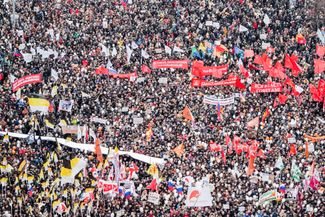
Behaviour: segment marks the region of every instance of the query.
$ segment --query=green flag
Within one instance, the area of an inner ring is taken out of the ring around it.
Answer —
[[[291,171],[291,175],[294,181],[296,182],[300,182],[300,177],[302,174],[298,166],[296,164],[294,159],[292,162]]]

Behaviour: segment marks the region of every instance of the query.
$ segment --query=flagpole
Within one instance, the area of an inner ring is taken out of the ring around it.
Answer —
[[[141,48],[140,55],[140,64],[142,67],[142,60],[143,62],[142,57],[142,50]]]

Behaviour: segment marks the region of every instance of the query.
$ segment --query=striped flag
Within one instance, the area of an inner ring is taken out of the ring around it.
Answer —
[[[270,202],[277,199],[277,194],[276,190],[272,190],[268,191],[260,196],[258,203],[258,206],[269,203]]]
[[[28,101],[30,108],[31,112],[35,112],[38,111],[44,114],[47,114],[50,106],[50,102],[48,100],[39,98],[29,98]]]

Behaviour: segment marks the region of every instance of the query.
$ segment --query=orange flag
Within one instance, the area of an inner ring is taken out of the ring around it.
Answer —
[[[305,155],[308,160],[309,155],[308,146],[308,141],[306,141],[305,144]]]
[[[175,154],[179,157],[181,157],[184,153],[185,149],[184,151],[184,144],[182,144],[178,146],[173,149],[172,151],[176,153]]]
[[[151,141],[151,139],[153,135],[152,126],[151,128],[151,123],[149,123],[148,126],[146,134],[146,140],[147,142]]]
[[[103,162],[103,158],[100,146],[100,141],[97,137],[95,144],[95,152],[97,156],[97,160],[100,162]]]
[[[290,149],[289,156],[292,155],[296,155],[297,153],[297,152],[296,148],[294,144],[291,144]]]
[[[182,113],[184,118],[188,120],[193,121],[194,119],[192,114],[188,106],[186,106],[183,111],[183,113]]]
[[[254,164],[254,162],[255,158],[251,156],[249,160],[248,168],[247,173],[248,176],[252,175],[255,169]]]

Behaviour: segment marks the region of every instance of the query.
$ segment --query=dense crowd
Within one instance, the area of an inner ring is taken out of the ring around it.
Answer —
[[[316,46],[324,46],[324,11],[312,12],[311,7],[313,1],[263,0],[256,1],[240,0],[186,0],[123,0],[119,1],[71,0],[15,0],[16,16],[12,15],[12,0],[3,0],[0,5],[0,132],[28,134],[28,138],[22,139],[2,134],[0,150],[1,174],[1,188],[0,211],[2,216],[298,216],[322,216],[325,211],[324,202],[324,144],[325,128],[324,101],[315,101],[310,90],[311,85],[317,86],[325,78],[323,72],[315,73],[314,59],[324,60],[324,56],[316,55]],[[101,164],[96,154],[55,142],[37,139],[36,135],[60,138],[80,144],[94,144],[97,139],[110,150],[130,151],[166,160],[164,164],[152,165],[124,154],[119,157],[119,165],[122,181],[128,180],[134,187],[131,198],[121,191],[115,195],[103,194],[97,186],[99,179],[116,181],[115,164],[105,153]],[[191,87],[192,69],[153,69],[152,60],[184,60],[203,61],[205,66],[219,66],[228,63],[228,71],[219,79],[209,76],[204,77],[208,82],[225,79],[230,75],[239,77],[245,88],[241,90],[235,86]],[[272,77],[256,63],[256,56],[243,58],[237,48],[241,50],[253,50],[256,55],[266,54],[274,66],[278,62],[284,66],[286,54],[298,56],[297,62],[302,69],[298,75],[293,75],[292,70],[286,67],[284,72],[287,78]],[[186,207],[187,190],[205,177],[211,185],[212,206],[200,207]],[[76,158],[87,159],[87,166],[75,178],[73,184],[60,184],[60,174],[65,161]],[[271,82],[285,83],[282,93],[288,97],[284,103],[279,101],[279,92],[252,93],[249,86],[253,83],[263,84]],[[23,76],[42,73],[43,82],[27,85],[16,91],[12,91],[12,83]],[[52,107],[48,113],[31,112],[28,98],[39,98],[48,100]],[[226,106],[203,104],[204,95],[214,95],[220,98],[235,97],[235,103]],[[157,166],[159,173],[157,190],[148,188],[154,177],[147,172],[149,166]],[[63,133],[62,129],[65,125],[87,127],[88,133]],[[134,73],[129,79],[96,73],[100,67],[116,71],[114,75]],[[277,199],[261,204],[257,204],[262,194],[272,190],[276,191]],[[58,110],[61,100],[74,100],[71,111]],[[160,194],[159,206],[147,201],[147,195],[152,191]],[[239,147],[252,147],[258,145],[257,155],[252,157],[249,151]],[[92,188],[92,196],[86,201],[80,196]],[[129,176],[133,163],[138,167],[137,176]],[[259,122],[249,129],[247,123],[259,116]],[[190,109],[193,120],[189,120],[184,114],[184,108]],[[240,69],[239,63],[248,70],[249,76],[244,76]],[[186,183],[183,177],[193,177],[194,183]],[[221,45],[225,49],[216,54],[213,50]],[[297,35],[301,35],[306,42],[298,43]],[[64,204],[64,209],[53,204],[58,201]],[[93,118],[99,118],[107,123],[96,123]],[[140,118],[143,122],[135,124],[135,118]],[[299,94],[292,94],[299,86]],[[263,46],[269,42],[268,50]],[[270,21],[265,20],[265,14]]]

